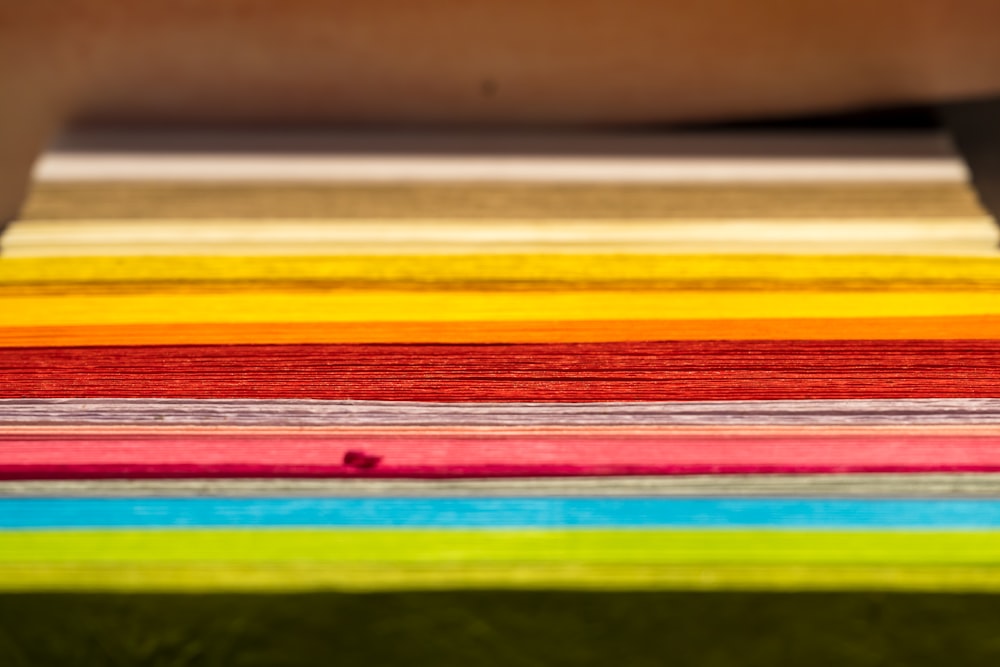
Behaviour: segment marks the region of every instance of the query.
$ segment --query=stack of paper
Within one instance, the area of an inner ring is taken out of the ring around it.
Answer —
[[[432,588],[1000,590],[1000,258],[997,229],[975,202],[962,166],[940,137],[763,135],[176,137],[108,137],[55,151],[40,164],[37,187],[23,214],[0,240],[0,590],[358,590]]]

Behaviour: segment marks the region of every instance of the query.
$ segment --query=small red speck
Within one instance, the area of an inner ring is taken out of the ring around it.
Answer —
[[[343,461],[344,465],[361,469],[370,469],[376,467],[381,461],[383,457],[366,454],[365,452],[356,450],[349,450],[344,454]]]

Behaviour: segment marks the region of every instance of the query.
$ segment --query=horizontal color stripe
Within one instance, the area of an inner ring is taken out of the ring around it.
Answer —
[[[968,183],[845,183],[726,185],[697,184],[649,185],[638,184],[454,183],[320,183],[255,183],[251,188],[242,183],[134,182],[38,182],[19,215],[24,219],[195,218],[323,218],[327,219],[380,218],[580,218],[585,219],[662,217],[665,212],[676,218],[770,217],[775,218],[900,216],[912,219],[982,215],[982,209]]]
[[[925,220],[850,219],[760,220],[749,219],[691,220],[606,220],[599,223],[573,220],[479,220],[474,226],[465,220],[363,220],[335,223],[322,220],[159,220],[153,225],[144,220],[14,221],[2,237],[4,257],[157,256],[186,255],[299,255],[526,254],[576,253],[773,254],[855,255],[859,254],[997,257],[998,227],[987,217]]]
[[[926,317],[999,315],[1000,295],[987,291],[839,292],[720,292],[513,291],[505,292],[471,291],[414,292],[410,291],[344,290],[324,293],[284,292],[201,294],[84,295],[0,296],[0,327],[144,324],[215,323],[467,322],[482,321],[706,320],[711,319]]]
[[[0,262],[0,285],[4,290],[51,287],[81,293],[99,290],[135,290],[147,285],[152,289],[197,290],[200,285],[233,289],[257,289],[266,284],[293,284],[321,288],[335,285],[382,284],[409,284],[414,288],[442,285],[540,285],[595,286],[600,284],[668,288],[732,289],[737,288],[770,289],[799,286],[804,289],[889,289],[985,287],[1000,286],[1000,259],[953,257],[714,255],[603,254],[591,255],[475,255],[244,257],[131,257],[7,258]]]
[[[39,426],[48,429],[54,426],[109,428],[115,426],[228,428],[269,427],[315,428],[374,427],[500,427],[509,428],[627,426],[631,428],[692,426],[699,427],[821,426],[946,427],[950,429],[1000,425],[1000,398],[918,399],[728,401],[541,403],[409,402],[229,399],[57,399],[0,399],[0,423],[6,428]]]
[[[43,182],[162,181],[251,182],[345,182],[368,183],[414,182],[687,183],[820,183],[909,182],[947,183],[967,181],[967,172],[958,157],[881,157],[832,159],[815,157],[685,157],[647,153],[643,156],[589,155],[557,156],[531,155],[498,157],[489,155],[380,154],[360,155],[209,153],[202,154],[113,152],[57,152],[44,155],[35,169],[35,177]]]
[[[660,216],[650,219],[613,218],[599,221],[550,218],[512,220],[501,218],[476,220],[439,218],[403,220],[373,218],[342,220],[213,218],[209,220],[163,219],[150,223],[143,218],[110,220],[16,220],[4,235],[4,249],[14,254],[33,247],[79,247],[80,254],[89,254],[86,246],[107,246],[110,253],[115,246],[162,246],[165,250],[174,245],[262,245],[262,254],[273,254],[268,245],[312,244],[318,249],[329,244],[360,245],[389,244],[482,245],[582,245],[607,246],[639,244],[685,244],[746,242],[756,247],[763,243],[816,243],[818,255],[825,244],[857,243],[858,254],[865,254],[864,243],[952,243],[996,240],[997,230],[986,215],[972,217],[937,218],[929,220],[864,218],[843,220],[829,217],[775,220],[750,218],[686,219]],[[867,254],[880,254],[874,249]]]
[[[482,322],[454,322],[444,326],[435,322],[342,322],[335,325],[320,323],[140,324],[0,327],[0,347],[129,346],[210,344],[219,345],[280,344],[397,343],[548,343],[703,340],[945,340],[949,339],[984,340],[1000,339],[1000,315],[942,317],[730,319],[726,320],[649,320]]]
[[[1000,435],[863,434],[834,436],[810,434],[780,435],[754,435],[729,432],[717,435],[578,434],[401,434],[389,433],[263,436],[222,434],[197,437],[169,434],[140,436],[110,435],[45,436],[0,435],[0,479],[211,477],[495,477],[510,476],[726,474],[815,472],[1000,471]]]
[[[483,498],[138,498],[0,498],[0,528],[18,530],[103,528],[270,527],[467,528],[632,527],[714,528],[723,527],[822,529],[1000,529],[1000,500],[926,500],[641,498]]]
[[[956,498],[1000,498],[1000,473],[954,473],[842,474],[806,474],[650,476],[498,479],[311,479],[293,478],[148,480],[140,479],[10,481],[0,482],[0,497],[340,497],[405,497],[548,496],[571,497],[701,497],[765,496],[770,497]]]
[[[680,132],[676,131],[601,131],[590,129],[579,131],[523,131],[385,130],[279,129],[255,128],[248,130],[215,127],[201,130],[186,128],[125,129],[117,128],[77,128],[59,137],[53,151],[58,154],[86,154],[92,152],[122,152],[142,155],[183,154],[196,159],[204,154],[235,153],[264,157],[294,153],[309,155],[318,153],[349,157],[359,155],[476,156],[505,157],[558,155],[581,158],[606,156],[625,157],[661,156],[687,158],[721,158],[771,156],[788,159],[803,158],[850,159],[887,158],[948,159],[961,162],[947,133],[939,130],[895,130],[888,132],[825,130],[777,131],[741,130]]]
[[[253,243],[225,242],[214,244],[187,242],[180,235],[174,243],[110,244],[104,241],[90,245],[64,244],[0,245],[1,259],[46,259],[129,256],[169,257],[178,256],[310,256],[320,253],[329,256],[371,256],[383,253],[387,256],[437,253],[442,256],[461,256],[491,252],[500,255],[559,253],[568,255],[606,252],[616,254],[635,254],[648,253],[688,255],[710,253],[721,255],[768,254],[794,256],[851,256],[867,252],[904,257],[921,256],[967,257],[977,259],[998,257],[997,240],[992,229],[982,225],[970,236],[952,240],[925,238],[905,243],[897,239],[870,240],[856,239],[837,242],[820,239],[814,241],[768,240],[755,232],[742,239],[732,240],[729,230],[722,231],[725,240],[670,243],[643,241],[626,242],[536,243],[513,242],[397,243],[386,240],[352,244],[337,242],[319,243],[314,241]],[[816,235],[823,233],[817,226]]]
[[[630,564],[634,565],[681,564],[896,565],[1000,565],[1000,530],[974,530],[770,530],[700,529],[696,530],[632,529],[497,530],[369,529],[316,530],[286,528],[256,529],[176,529],[162,530],[116,530],[0,531],[0,565],[119,564],[215,563],[224,568],[236,563],[301,564],[329,563],[406,565],[411,563],[459,569],[476,564]]]
[[[181,593],[333,591],[383,591],[481,589],[522,590],[639,591],[827,591],[966,592],[983,593],[1000,591],[1000,567],[974,564],[948,565],[744,565],[716,564],[684,565],[545,563],[481,563],[456,567],[452,564],[384,565],[299,563],[285,567],[271,563],[249,564],[243,562],[110,564],[32,562],[0,565],[0,590],[10,592],[142,592]]]
[[[1000,341],[686,341],[665,343],[622,343],[500,346],[496,345],[181,346],[177,347],[0,348],[0,398],[307,398],[332,400],[554,402],[639,401],[770,400],[799,398],[832,399],[1000,397]]]

